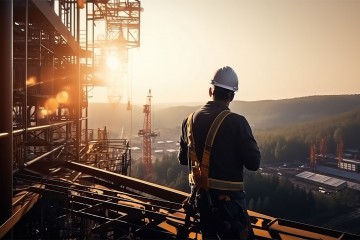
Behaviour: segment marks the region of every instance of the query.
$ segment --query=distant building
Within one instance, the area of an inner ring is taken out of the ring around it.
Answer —
[[[340,161],[338,162],[338,166],[341,170],[342,169],[354,172],[359,172],[360,174],[360,149],[358,148],[354,149],[349,149],[345,150],[343,156],[342,161]]]
[[[343,158],[343,160],[338,162],[338,166],[340,169],[349,170],[347,171],[359,172],[360,174],[360,160],[353,159],[349,159]]]
[[[360,160],[360,148],[357,148],[353,149],[346,149],[344,153],[344,157],[347,158],[353,159]]]
[[[322,187],[333,190],[340,190],[346,187],[347,185],[346,181],[336,178],[331,177],[324,175],[306,171],[303,171],[295,176],[307,182],[313,183],[314,184],[320,187]]]
[[[342,155],[342,157],[339,161],[339,157],[334,155],[329,154],[325,156],[318,154],[315,155],[316,163],[316,165],[326,166],[336,168],[343,170],[360,173],[360,148],[355,148],[357,149],[346,149]]]

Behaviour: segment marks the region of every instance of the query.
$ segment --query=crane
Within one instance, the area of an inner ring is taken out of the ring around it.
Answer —
[[[138,135],[143,137],[143,161],[145,169],[145,173],[147,177],[150,177],[152,170],[151,146],[151,138],[158,136],[160,135],[151,130],[151,97],[152,97],[151,93],[151,89],[150,88],[148,93],[147,100],[147,104],[143,105],[144,121],[143,125],[143,129],[139,129]]]

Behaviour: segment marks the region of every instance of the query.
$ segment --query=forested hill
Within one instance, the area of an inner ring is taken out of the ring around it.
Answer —
[[[244,115],[255,129],[263,129],[267,128],[315,121],[325,119],[345,113],[360,108],[360,94],[355,95],[341,95],[313,96],[298,98],[279,100],[270,100],[246,102],[247,101],[235,101],[230,104],[230,109],[234,112]],[[116,105],[112,105],[104,103],[91,103],[89,106],[89,127],[97,129],[106,126],[114,131],[117,131],[122,128],[129,129],[132,118],[132,123],[133,129],[139,129],[142,127],[144,116],[142,112],[142,106],[134,106],[131,115],[124,104]],[[180,125],[183,118],[201,106],[180,106],[164,108],[159,108],[153,105],[152,124],[154,128],[172,128]]]
[[[271,100],[247,102],[243,101],[235,101],[230,104],[230,109],[235,112],[245,116],[253,127],[254,128],[266,128],[314,121],[331,117],[360,108],[360,95],[337,95],[335,96],[314,96],[290,99],[278,100]],[[155,113],[157,124],[160,126],[165,126],[169,127],[179,125],[184,117],[199,107],[200,106],[192,107],[186,107],[173,107],[159,110]]]
[[[320,120],[309,123],[300,123],[289,126],[281,126],[265,130],[255,129],[254,134],[261,149],[263,159],[264,159],[263,163],[278,161],[284,162],[302,160],[306,159],[309,155],[310,145],[322,138],[326,139],[328,153],[336,154],[339,137],[343,139],[344,149],[359,148],[360,124],[360,109],[359,109],[328,118],[324,120]]]

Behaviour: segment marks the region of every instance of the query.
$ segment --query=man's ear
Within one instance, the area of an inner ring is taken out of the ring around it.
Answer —
[[[230,97],[230,102],[233,101],[235,94],[236,93],[232,93]]]
[[[209,87],[209,96],[212,97],[213,95],[212,87]]]

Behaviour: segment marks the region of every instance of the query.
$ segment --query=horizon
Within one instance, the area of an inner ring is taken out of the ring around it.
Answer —
[[[271,99],[249,100],[233,100],[232,102],[253,102],[272,101],[276,101],[289,100],[305,98],[317,97],[321,97],[342,96],[355,96],[360,95],[360,93],[355,93],[353,94],[334,94],[314,95],[304,96],[287,98],[277,99]],[[210,97],[209,97],[203,101],[195,102],[190,101],[178,102],[155,102],[157,101],[152,98],[152,106],[164,107],[175,106],[200,106],[204,104],[208,101],[211,101]],[[121,102],[116,103],[112,103],[107,100],[103,100],[105,101],[99,101],[95,102],[93,101],[89,101],[89,104],[110,104],[123,105],[127,105],[127,102],[119,101]],[[132,106],[141,106],[147,103],[145,98],[143,103],[134,102],[133,101]],[[230,109],[231,107],[231,103],[230,104]]]
[[[359,114],[360,93],[355,95],[342,95],[312,96],[301,98],[277,100],[262,102],[264,101],[237,101],[229,106],[232,111],[245,117],[249,122],[253,129],[264,129],[282,126],[288,126],[294,123],[307,123],[320,120],[325,120],[331,117],[341,117],[347,114]],[[120,131],[130,135],[133,130],[135,136],[138,129],[142,129],[144,120],[143,105],[139,105],[133,106],[132,111],[127,111],[126,104],[112,105],[105,103],[95,103],[89,105],[89,126],[94,129],[100,127],[107,126],[114,133]],[[176,104],[162,105],[159,104],[152,107],[152,128],[156,131],[159,129],[173,129],[179,127],[184,118],[190,113],[196,109],[200,108],[203,104],[195,105]]]

